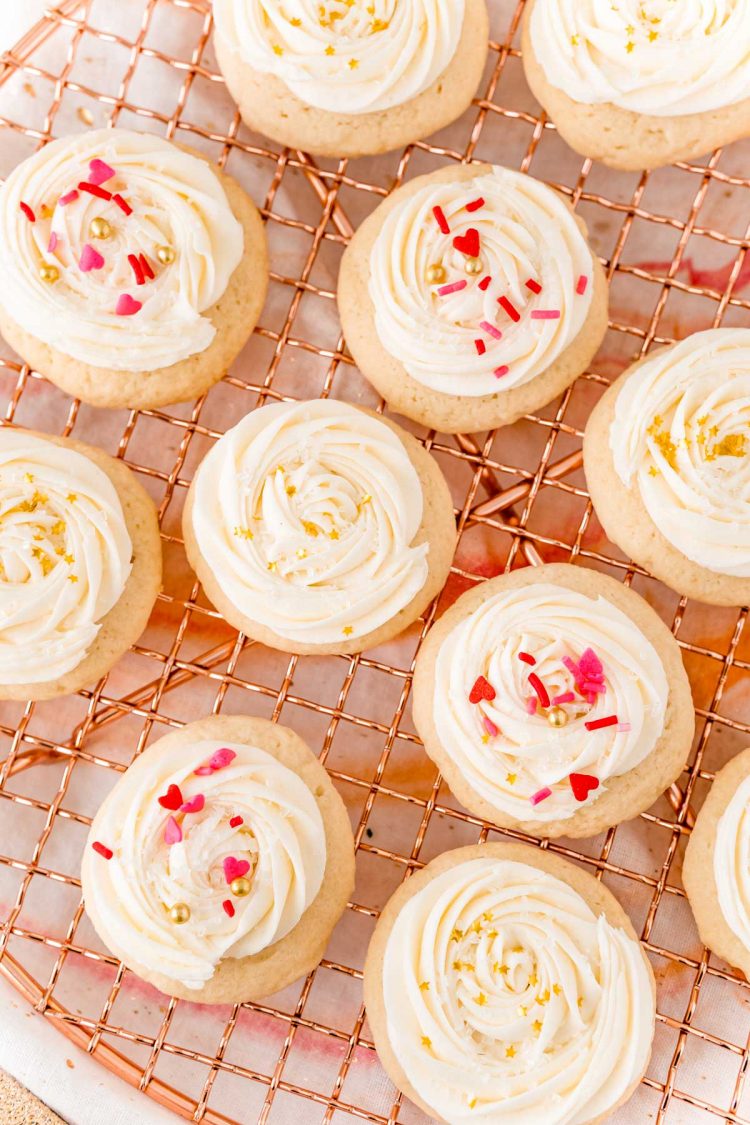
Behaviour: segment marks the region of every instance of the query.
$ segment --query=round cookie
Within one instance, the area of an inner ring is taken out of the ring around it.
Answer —
[[[363,222],[344,254],[338,283],[338,304],[347,344],[358,366],[394,410],[426,426],[447,433],[474,432],[509,424],[549,403],[587,369],[607,330],[608,291],[604,271],[587,244],[585,226],[559,194],[533,178],[494,165],[450,166],[402,185]]]
[[[152,408],[197,397],[220,380],[249,337],[260,315],[267,289],[268,267],[265,233],[257,209],[235,180],[210,166],[202,155],[151,135],[112,128],[54,140],[16,167],[0,189],[0,332],[25,361],[66,392],[94,406]]]
[[[250,716],[212,716],[184,726],[150,745],[131,765],[102,804],[92,824],[82,864],[82,888],[87,911],[103,943],[135,973],[165,993],[200,1003],[239,1003],[271,995],[319,965],[332,930],[345,908],[354,884],[354,840],[345,806],[317,758],[293,730]]]
[[[214,3],[216,55],[222,74],[246,124],[284,145],[324,156],[353,157],[390,151],[422,139],[456,120],[470,105],[482,76],[488,52],[489,22],[485,0],[357,0],[341,5],[281,4],[279,0],[218,0]]]
[[[655,1024],[655,987],[653,973],[625,912],[608,889],[586,872],[549,852],[520,844],[494,843],[460,848],[440,856],[400,886],[382,912],[367,954],[364,978],[365,1005],[379,1057],[394,1084],[428,1114],[451,1125],[468,1125],[475,1120],[597,1125],[634,1093],[648,1065]]]
[[[697,333],[670,347],[659,349],[633,365],[609,388],[590,415],[583,442],[585,475],[595,511],[607,536],[640,565],[677,592],[707,603],[727,606],[746,605],[750,599],[750,451],[746,437],[750,413],[750,329],[715,329]]]
[[[678,776],[689,754],[695,727],[690,687],[676,642],[666,625],[640,596],[604,574],[566,564],[552,564],[518,570],[482,583],[465,593],[431,630],[417,657],[414,681],[414,722],[426,749],[458,799],[476,816],[538,836],[590,837],[647,809]]]
[[[342,402],[329,399],[298,403],[276,403],[257,409],[221,438],[201,464],[189,490],[183,518],[183,531],[188,558],[212,603],[235,628],[270,647],[296,653],[355,654],[394,638],[416,620],[441,590],[450,572],[456,537],[452,500],[439,466],[416,439],[385,418]]]
[[[750,863],[748,824],[750,808],[750,750],[745,750],[723,767],[716,776],[690,836],[683,865],[683,882],[703,943],[713,952],[750,977],[750,899],[747,874]]]
[[[608,0],[528,0],[522,30],[522,55],[525,73],[533,93],[554,122],[562,137],[575,151],[617,169],[639,171],[697,157],[750,134],[750,8],[746,0],[730,0],[729,4],[708,3],[695,6],[687,13],[685,5],[663,0],[647,6],[639,0],[622,0],[615,6]]]
[[[77,440],[6,427],[0,431],[0,699],[41,700],[75,692],[100,680],[142,634],[161,586],[162,558],[156,506],[124,463]]]

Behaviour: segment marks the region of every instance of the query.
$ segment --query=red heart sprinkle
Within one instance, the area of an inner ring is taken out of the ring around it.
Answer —
[[[490,702],[495,699],[496,695],[495,690],[485,677],[479,676],[473,686],[470,693],[469,698],[470,703],[476,704],[484,700]]]
[[[223,867],[226,881],[229,885],[235,878],[245,876],[250,869],[250,863],[245,860],[240,860],[232,856],[228,856],[223,861]]]
[[[453,244],[456,249],[468,257],[478,257],[480,250],[480,238],[479,231],[475,228],[469,228],[464,235],[459,235],[454,238]]]
[[[585,801],[590,793],[598,788],[600,784],[599,778],[590,775],[573,773],[569,777],[569,779],[573,793],[576,799],[581,802]]]
[[[170,784],[166,794],[158,798],[158,802],[162,807],[171,811],[175,811],[179,810],[183,803],[183,797],[178,786],[174,784]]]

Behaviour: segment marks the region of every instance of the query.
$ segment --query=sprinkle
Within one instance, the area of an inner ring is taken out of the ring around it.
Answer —
[[[585,275],[581,275],[578,279],[576,287],[576,293],[579,295],[584,295],[587,289],[589,278]]]
[[[446,296],[462,290],[468,285],[467,280],[462,280],[440,287],[437,291],[440,296]]]
[[[140,253],[138,257],[139,259],[139,263],[144,274],[149,280],[153,280],[155,276],[154,271],[144,253]]]
[[[495,339],[498,340],[502,338],[502,332],[493,325],[487,321],[480,321],[479,327]]]
[[[468,228],[465,234],[455,236],[453,240],[453,247],[468,258],[477,258],[480,252],[480,238],[479,231],[475,228]]]
[[[508,773],[506,776],[506,780],[510,785],[514,785],[517,780],[517,775],[513,773]]]
[[[542,707],[547,708],[550,704],[550,697],[544,685],[536,673],[529,673],[528,682],[535,692]]]
[[[170,784],[165,795],[158,797],[158,802],[160,806],[170,811],[177,811],[183,805],[184,801],[180,788],[175,784]]]
[[[516,1050],[512,1044],[506,1050],[506,1058],[512,1058],[516,1055]]]
[[[627,722],[620,722],[617,726],[618,732],[629,733],[632,729],[631,724]]]
[[[128,316],[136,314],[142,308],[142,304],[128,294],[121,294],[118,299],[115,311],[117,315],[124,316]]]
[[[466,204],[466,210],[472,213],[475,212],[485,206],[485,202],[484,198],[480,197]]]
[[[598,778],[591,775],[572,773],[569,777],[569,779],[574,796],[579,802],[585,801],[590,793],[598,788],[600,783]]]
[[[531,696],[526,699],[526,708],[527,712],[531,715],[535,715],[537,711],[538,705],[538,700],[536,696]]]
[[[575,701],[575,697],[574,692],[568,691],[555,696],[552,700],[552,704],[556,706],[566,703],[570,703]]]
[[[85,243],[82,249],[79,265],[79,269],[84,273],[102,269],[105,263],[104,257],[93,247],[89,243]]]
[[[487,1001],[486,995],[481,991],[476,998],[476,1002],[478,1006],[482,1006],[486,1005]]]
[[[532,666],[536,664],[536,659],[530,654],[524,651],[518,653],[518,655],[520,660],[527,664]]]
[[[606,694],[606,686],[602,683],[598,681],[583,681],[580,687],[582,693],[595,695],[602,694]]]
[[[551,796],[552,792],[548,786],[538,791],[529,798],[530,802],[534,807]]]
[[[440,229],[443,234],[447,234],[450,233],[450,227],[441,206],[435,206],[433,209],[433,213]]]
[[[592,731],[618,725],[619,721],[616,715],[612,715],[600,719],[586,722],[585,726],[587,730]]]
[[[213,772],[224,768],[230,765],[233,760],[237,757],[236,752],[228,748],[224,747],[216,750],[209,760],[209,765]]]
[[[113,856],[113,851],[104,844],[98,841],[94,841],[91,846],[94,851],[106,860],[110,860]]]
[[[223,861],[223,870],[227,884],[231,884],[234,879],[242,877],[248,873],[250,869],[250,863],[246,860],[242,860],[232,856],[226,856]]]
[[[230,918],[234,917],[235,913],[235,909],[233,903],[229,900],[225,900],[222,902],[222,906],[225,912]]]
[[[95,196],[109,202],[113,198],[113,194],[93,183],[81,182],[77,185],[79,190]]]
[[[89,183],[98,186],[115,176],[115,170],[100,159],[96,158],[89,162]]]
[[[531,313],[531,320],[555,320],[561,317],[561,310],[533,310]]]
[[[506,375],[509,371],[509,367],[506,365],[502,365],[495,369],[493,373],[495,377],[500,378]]]
[[[230,818],[229,824],[231,828],[235,828],[239,826],[244,823],[243,819],[244,818],[238,815]]]
[[[501,296],[498,300],[498,302],[511,319],[515,322],[520,321],[520,314],[513,304],[510,301],[507,297]]]
[[[496,691],[484,676],[480,675],[475,682],[469,694],[469,700],[471,704],[476,704],[484,700],[490,702],[494,700],[496,696]]]
[[[174,817],[170,816],[167,820],[164,835],[164,840],[167,845],[173,845],[182,841],[183,836],[181,827]]]
[[[566,655],[562,657],[562,663],[573,676],[577,683],[582,677],[581,671],[579,666],[570,656]]]
[[[541,1033],[543,1025],[542,1025],[541,1021],[537,1020],[532,1024],[534,1032],[538,1035]]]
[[[353,633],[353,627],[351,626],[347,626],[342,629],[343,635],[347,636],[351,636]]]
[[[542,287],[535,279],[530,279],[525,282],[526,287],[535,294],[541,293]]]
[[[205,798],[204,794],[200,793],[195,795],[192,799],[182,804],[181,809],[182,812],[188,814],[201,812],[205,806]]]
[[[499,733],[499,729],[489,717],[483,715],[482,724],[487,732],[492,738],[497,737]]]
[[[128,216],[132,213],[132,209],[125,199],[118,193],[111,196],[114,203]]]
[[[420,990],[423,991],[428,991],[430,987],[430,985],[428,981],[422,981],[419,986]]]
[[[145,279],[141,265],[137,257],[133,253],[127,254],[127,260],[134,273],[137,285],[140,286],[145,284]]]
[[[34,212],[30,206],[26,202],[21,201],[19,205],[21,210],[27,219],[30,223],[34,223],[36,221],[36,217]]]
[[[56,232],[52,232],[48,244],[48,252],[53,253],[56,249],[59,241],[58,236]]]
[[[486,353],[486,345],[482,339],[477,339],[474,341],[477,352],[480,356]]]
[[[427,1049],[431,1049],[432,1043],[431,1039],[426,1036],[422,1036],[421,1041],[422,1045]]]
[[[78,190],[73,189],[59,198],[58,202],[60,206],[66,206],[77,199],[79,196]]]
[[[588,681],[603,681],[604,677],[604,673],[603,664],[592,648],[588,647],[583,653],[580,659],[579,664],[580,673],[582,678]]]

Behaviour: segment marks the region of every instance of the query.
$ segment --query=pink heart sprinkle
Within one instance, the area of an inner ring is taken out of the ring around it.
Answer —
[[[498,728],[488,716],[483,716],[482,723],[486,732],[490,737],[495,738],[500,733]]]
[[[115,311],[117,315],[124,316],[128,316],[136,314],[142,307],[142,303],[136,300],[126,293],[123,293],[118,299]]]
[[[103,161],[97,158],[92,160],[89,164],[90,174],[89,172],[88,182],[94,185],[98,186],[115,176],[115,170]]]
[[[228,748],[221,748],[213,754],[209,760],[209,764],[212,770],[219,770],[229,765],[237,756],[235,752]]]
[[[250,869],[250,863],[245,860],[240,860],[232,856],[228,856],[223,861],[223,868],[226,881],[229,885],[236,878],[244,876]]]
[[[196,776],[210,776],[214,772],[213,768],[209,765],[200,767],[193,771]]]
[[[89,244],[84,244],[80,258],[79,267],[82,272],[88,272],[103,268],[105,261],[102,255],[94,248]]]
[[[48,246],[48,252],[53,253],[57,247],[59,241],[58,236],[56,232],[52,232],[49,239]]]
[[[205,796],[202,794],[198,794],[188,801],[182,804],[181,811],[185,813],[197,813],[203,810],[205,803]]]
[[[602,680],[604,677],[604,670],[601,660],[591,648],[587,648],[583,653],[579,662],[580,672],[583,679],[588,680]]]
[[[164,834],[164,839],[166,844],[171,846],[182,841],[183,836],[182,831],[180,826],[174,817],[170,816],[167,821]]]

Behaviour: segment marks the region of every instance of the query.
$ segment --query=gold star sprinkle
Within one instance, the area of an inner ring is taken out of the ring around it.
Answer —
[[[476,998],[476,1002],[478,1006],[482,1006],[486,1005],[487,1001],[486,995],[481,991]]]
[[[559,984],[555,983],[554,985],[553,983],[553,989],[552,989],[555,995],[560,995],[561,991],[561,987]]]
[[[450,940],[458,942],[464,937],[464,931],[457,928],[453,928],[451,935]]]
[[[253,540],[253,535],[252,531],[248,528],[243,528],[238,526],[233,529],[234,536],[247,540]]]
[[[268,571],[273,572],[275,572],[277,568],[276,562],[272,561],[267,563],[267,567]]]
[[[516,1053],[515,1049],[511,1044],[506,1050],[506,1058],[511,1058],[515,1057]]]
[[[296,486],[291,484],[287,485],[285,490],[287,495],[291,497],[291,496],[295,495],[297,491]]]
[[[28,482],[32,483],[35,479],[34,475],[30,472],[26,472],[25,474],[25,478]]]
[[[307,535],[314,538],[318,536],[319,532],[317,526],[311,522],[302,520],[302,526],[304,530]]]
[[[330,45],[326,47],[325,52],[326,56],[331,56],[335,55],[335,48],[331,45]]]
[[[433,1046],[430,1038],[426,1036],[421,1036],[421,1042],[424,1047],[429,1050]]]
[[[66,564],[71,565],[74,563],[74,556],[71,554],[63,554],[63,560]]]
[[[67,496],[67,498],[68,502],[72,503],[76,502],[78,498],[76,493],[72,492],[70,492]]]
[[[353,627],[349,626],[347,626],[343,628],[343,635],[348,636],[352,635],[353,631]]]
[[[290,22],[291,26],[296,27],[300,27],[302,23],[301,19],[297,17],[291,18],[289,22]]]
[[[274,44],[272,49],[274,53],[278,56],[282,56],[284,52],[282,47],[278,44]]]
[[[72,575],[68,575],[68,580],[72,583],[77,583],[79,579],[76,575],[70,574]]]
[[[420,990],[423,991],[428,991],[430,987],[430,985],[428,981],[422,981],[419,986]]]
[[[529,985],[535,988],[538,982],[538,978],[536,974],[532,973],[529,977]]]
[[[540,1034],[543,1026],[540,1020],[536,1020],[533,1024],[533,1029],[535,1034],[538,1035]]]
[[[513,773],[508,773],[506,776],[506,781],[511,785],[515,785],[517,780],[517,775]]]
[[[340,536],[338,530],[332,529],[328,534],[329,539],[334,540],[339,540]]]
[[[578,46],[580,42],[580,38],[578,34],[573,34],[571,37],[571,45]]]
[[[628,41],[626,45],[626,50],[629,54],[633,52],[635,48],[635,45],[633,41]]]
[[[353,70],[358,68],[360,62],[356,59],[353,58],[349,60],[348,65],[349,69]]]

